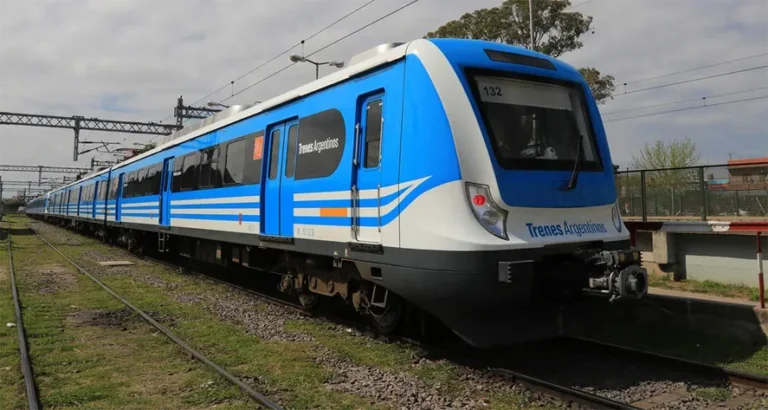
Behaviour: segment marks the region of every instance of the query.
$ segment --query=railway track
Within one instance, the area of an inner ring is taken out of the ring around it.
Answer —
[[[240,388],[246,394],[260,405],[268,409],[275,410],[282,410],[282,407],[275,403],[265,396],[255,390],[250,386],[227,371],[190,346],[167,328],[152,318],[152,317],[123,297],[115,292],[93,275],[64,254],[30,225],[25,226],[30,230],[49,247],[82,274],[86,276],[127,307],[140,316],[148,323],[162,333],[170,340],[199,361],[212,369],[226,380]],[[22,327],[20,322],[19,326],[21,338]],[[19,309],[17,303],[17,314],[20,318]],[[25,371],[25,381],[28,375]],[[30,409],[40,408],[30,406]],[[9,253],[11,248],[9,239]],[[29,373],[31,379],[31,367]],[[28,385],[33,382],[27,381]],[[14,285],[14,295],[16,294]]]
[[[202,269],[189,267],[145,255],[143,258],[173,269],[182,269],[203,279],[224,285],[274,304],[279,305],[300,313],[355,329],[361,333],[391,343],[404,343],[426,350],[433,356],[437,356],[477,368],[483,368],[521,384],[532,390],[547,394],[568,403],[576,404],[588,408],[613,409],[647,409],[689,396],[689,392],[684,393],[678,390],[666,391],[639,400],[627,401],[616,400],[563,383],[548,382],[547,377],[534,376],[527,372],[516,371],[514,363],[503,367],[492,364],[492,358],[473,358],[478,352],[464,354],[435,346],[426,344],[412,338],[400,336],[381,336],[370,326],[341,317],[329,312],[308,312],[299,304],[246,287],[207,273]],[[669,356],[629,348],[586,338],[570,337],[562,339],[567,343],[587,344],[604,353],[604,357],[625,356],[641,362],[655,362],[667,367],[685,368],[691,374],[705,374],[716,380],[726,380],[731,383],[758,390],[768,390],[768,376],[750,374]],[[718,404],[715,408],[732,408],[730,404],[739,405],[744,403],[744,397]],[[594,356],[592,360],[600,360]]]
[[[638,409],[665,408],[675,401],[691,396],[691,392],[680,388],[665,390],[637,399],[622,400],[613,398],[604,391],[597,392],[579,385],[578,380],[562,380],[547,372],[534,372],[529,364],[499,358],[498,352],[479,351],[462,347],[442,347],[401,336],[380,336],[369,326],[326,312],[308,312],[298,304],[253,289],[207,273],[198,264],[195,268],[148,256],[141,257],[173,269],[182,269],[201,278],[227,286],[270,303],[277,304],[297,312],[355,329],[362,333],[390,343],[405,343],[424,350],[432,357],[440,357],[455,363],[489,371],[523,385],[529,389],[557,398],[572,407],[607,409]],[[591,349],[578,348],[581,352],[592,351],[579,359],[582,367],[586,368],[597,361],[613,361],[620,360],[647,364],[653,363],[665,368],[683,369],[681,373],[692,379],[710,378],[721,386],[725,383],[743,386],[756,394],[748,393],[712,405],[712,409],[740,408],[763,397],[768,401],[768,378],[677,358],[633,349],[589,339],[571,337],[562,339],[557,342],[591,347]],[[550,367],[545,363],[554,363],[550,350],[549,358],[544,358],[545,354],[535,354],[530,351],[521,350],[523,355],[509,354],[505,356],[528,356],[538,369]],[[611,379],[612,374],[603,374],[602,378]],[[79,269],[72,261],[67,260]]]
[[[25,384],[25,392],[29,409],[39,409],[40,407],[34,376],[29,354],[29,349],[27,343],[26,332],[21,311],[21,303],[16,283],[16,278],[13,257],[12,242],[11,235],[12,231],[9,224],[7,230],[7,234],[6,238],[9,263],[9,274],[11,281],[11,287],[15,313],[16,323],[18,334],[20,357],[20,365]]]

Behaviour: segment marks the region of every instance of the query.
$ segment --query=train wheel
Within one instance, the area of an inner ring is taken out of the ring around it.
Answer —
[[[314,309],[318,304],[320,299],[319,295],[310,293],[302,293],[298,295],[299,301],[305,310],[310,311]]]
[[[394,332],[400,324],[402,320],[404,311],[404,303],[400,297],[393,293],[389,293],[384,307],[371,306],[370,313],[373,324],[378,331],[383,334],[388,334]]]

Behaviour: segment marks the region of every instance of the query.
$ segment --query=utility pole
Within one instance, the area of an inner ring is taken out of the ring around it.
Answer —
[[[182,128],[183,119],[203,119],[221,111],[220,109],[216,109],[201,107],[185,106],[183,103],[183,96],[180,96],[177,100],[177,104],[174,110],[174,115],[177,119],[177,127]]]
[[[535,52],[534,33],[533,12],[533,0],[529,0],[529,21],[530,29],[529,27],[530,33],[530,49]]]

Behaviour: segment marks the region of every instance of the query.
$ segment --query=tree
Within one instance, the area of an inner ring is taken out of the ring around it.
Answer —
[[[646,143],[637,156],[633,156],[632,163],[632,168],[637,169],[677,168],[694,166],[699,164],[700,157],[695,144],[691,139],[687,137],[681,140],[675,140],[667,142],[658,139],[652,146]],[[691,184],[698,181],[698,175],[696,170],[678,170],[674,171],[662,171],[647,173],[646,180],[647,186],[685,188],[686,186],[699,189]]]
[[[486,9],[480,9],[445,24],[434,31],[427,34],[425,38],[456,38],[479,39],[521,46],[530,47],[529,0],[504,0],[500,6]],[[584,44],[578,39],[589,31],[593,18],[577,12],[566,12],[565,9],[570,6],[570,0],[535,0],[533,9],[534,31],[534,44],[535,50],[556,58],[564,53],[581,48]],[[608,75],[604,76],[596,69],[588,67],[579,69],[588,83],[598,103],[604,102],[614,90],[614,77]]]

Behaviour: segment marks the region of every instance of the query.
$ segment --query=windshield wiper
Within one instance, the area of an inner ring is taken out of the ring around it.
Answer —
[[[579,168],[581,155],[582,147],[584,136],[580,134],[577,134],[579,138],[577,149],[575,162],[574,167],[570,180],[568,184],[565,188],[565,190],[570,190],[574,189],[577,185],[579,172]]]

